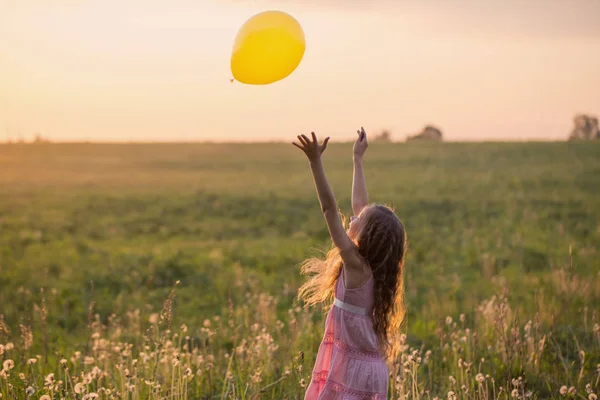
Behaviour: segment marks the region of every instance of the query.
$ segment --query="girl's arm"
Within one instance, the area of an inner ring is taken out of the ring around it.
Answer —
[[[297,147],[304,151],[309,161],[322,211],[324,215],[330,235],[335,246],[340,250],[340,254],[345,264],[351,268],[362,268],[362,264],[356,247],[354,243],[348,236],[344,228],[338,212],[335,196],[327,180],[321,159],[321,155],[326,148],[329,138],[325,139],[322,145],[319,145],[316,136],[313,131],[311,141],[304,135],[297,136],[301,144],[292,143]]]
[[[358,137],[354,145],[353,152],[353,163],[354,167],[353,172],[352,197],[352,209],[355,216],[358,216],[363,208],[368,205],[368,196],[363,169],[363,157],[368,145],[366,133],[363,127],[361,130],[357,131]]]

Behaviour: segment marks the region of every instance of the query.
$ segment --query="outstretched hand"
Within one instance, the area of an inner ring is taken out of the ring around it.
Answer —
[[[362,158],[367,149],[368,145],[367,137],[364,128],[360,128],[362,129],[357,131],[358,137],[355,142],[353,148],[353,153],[355,157]]]
[[[304,134],[296,136],[301,144],[294,142],[292,144],[301,149],[305,154],[310,162],[315,161],[320,159],[321,155],[325,150],[329,141],[330,137],[325,138],[322,145],[319,145],[317,138],[314,132],[311,132],[312,140],[311,140]]]

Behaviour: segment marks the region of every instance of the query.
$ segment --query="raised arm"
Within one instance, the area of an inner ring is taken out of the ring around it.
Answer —
[[[364,174],[363,167],[363,157],[368,145],[366,133],[363,127],[361,130],[357,131],[358,137],[353,148],[353,173],[352,196],[352,209],[355,216],[358,216],[362,209],[368,205],[368,196]]]
[[[362,267],[356,246],[347,234],[338,213],[336,200],[333,192],[327,180],[321,158],[321,155],[327,147],[329,136],[325,139],[322,145],[319,145],[316,136],[313,131],[311,140],[304,135],[297,136],[300,144],[293,142],[294,145],[304,151],[309,160],[318,196],[330,235],[335,246],[340,249],[341,256],[345,264],[349,267]]]

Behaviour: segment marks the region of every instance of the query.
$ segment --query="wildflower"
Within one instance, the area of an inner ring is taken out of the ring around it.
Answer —
[[[465,314],[463,313],[464,314],[460,314],[460,322],[464,322],[465,320]]]
[[[513,389],[511,393],[511,397],[516,398],[520,397],[519,396],[519,392],[517,388]]]
[[[577,393],[576,389],[572,386],[571,386],[568,391],[568,394],[573,396]]]
[[[516,388],[520,387],[519,386],[519,382],[520,383],[518,379],[512,379],[512,385]]]
[[[87,356],[85,357],[84,358],[84,363],[85,365],[89,365],[94,364],[95,361],[93,357]]]
[[[45,383],[49,385],[54,383],[54,373],[49,373],[45,378]]]
[[[42,395],[39,400],[51,400],[51,397],[48,395]]]
[[[25,380],[25,376],[24,373],[19,373],[19,375],[18,375],[20,379],[24,381]]]
[[[455,385],[456,383],[456,379],[451,375],[449,376],[449,380],[451,384],[451,385]]]
[[[63,368],[67,368],[67,360],[63,358],[63,359],[60,360],[60,363]]]
[[[485,377],[482,375],[484,374],[478,373],[476,377],[476,381],[481,384],[482,383],[485,381]]]
[[[182,332],[185,333],[188,331],[188,327],[184,324],[182,324],[180,329],[181,329]]]
[[[453,317],[447,316],[445,321],[446,323],[446,325],[448,325],[452,324],[453,321],[452,318]]]
[[[8,350],[12,350],[14,348],[14,344],[11,342],[7,342],[5,346],[5,350],[10,351]]]
[[[305,379],[301,379],[300,382],[299,381],[301,387],[304,388],[306,387],[306,383]]]
[[[188,367],[184,372],[184,376],[187,377],[188,377],[192,376],[192,372],[191,368]]]
[[[588,393],[588,394],[592,393],[592,387],[590,383],[587,383],[585,389],[586,389],[586,393]]]
[[[86,394],[83,398],[83,400],[93,400],[98,398],[98,394],[93,392],[92,393]]]
[[[203,323],[203,326],[207,328],[211,326],[211,321],[209,319],[205,319]]]
[[[525,398],[531,398],[533,394],[533,392],[529,390],[529,392],[528,390],[525,394]]]
[[[567,386],[563,385],[560,389],[559,392],[562,396],[566,396],[566,395],[568,391],[568,390]]]
[[[597,398],[598,398],[596,394],[592,393],[591,392],[588,396],[588,400],[597,400]]]
[[[4,354],[4,347],[1,343],[0,346],[0,356]]]
[[[85,385],[84,385],[80,382],[75,385],[74,390],[76,394],[82,394],[85,390]]]
[[[261,369],[257,369],[253,375],[252,375],[251,379],[253,383],[260,383],[262,380],[261,373],[262,375],[262,371]]]
[[[447,397],[448,395],[448,400],[457,400],[457,399],[456,395],[454,391],[449,391]]]
[[[3,370],[8,371],[14,368],[14,362],[12,359],[8,359],[3,362]]]
[[[31,386],[30,386],[26,388],[26,394],[29,398],[31,396],[35,393],[35,389]]]

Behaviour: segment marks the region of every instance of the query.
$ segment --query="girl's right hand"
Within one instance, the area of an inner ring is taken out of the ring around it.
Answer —
[[[357,131],[358,137],[354,143],[353,152],[355,158],[362,158],[364,155],[368,146],[368,143],[366,133],[363,127],[360,128],[362,129]]]
[[[298,135],[297,137],[301,145],[295,142],[292,143],[304,152],[310,162],[318,161],[321,157],[321,155],[325,150],[327,146],[328,142],[330,138],[326,137],[322,145],[319,145],[317,138],[314,132],[311,132],[312,140],[311,140],[305,135]]]

